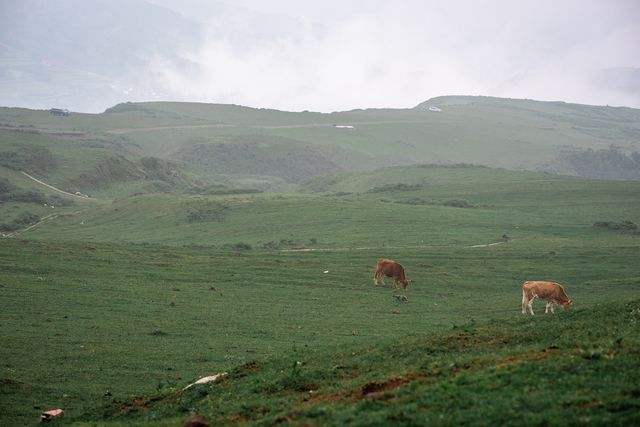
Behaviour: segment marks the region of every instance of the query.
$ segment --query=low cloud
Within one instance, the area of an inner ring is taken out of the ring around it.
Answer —
[[[640,56],[636,45],[640,37],[640,3],[635,0],[508,1],[504,0],[398,1],[368,0],[310,2],[289,0],[235,0],[226,4],[205,0],[151,0],[135,3],[121,0],[113,16],[92,15],[83,1],[59,0],[74,5],[55,20],[66,32],[53,32],[57,39],[46,51],[59,62],[41,63],[40,54],[13,48],[42,24],[35,18],[44,14],[23,12],[33,26],[13,25],[11,31],[0,31],[0,39],[14,40],[11,46],[0,45],[0,55],[21,59],[13,69],[0,70],[1,104],[34,107],[61,106],[82,111],[98,111],[122,101],[168,100],[242,104],[247,106],[293,110],[333,111],[374,107],[409,108],[429,98],[444,95],[484,95],[640,107]],[[142,15],[147,17],[145,31],[135,33]],[[33,8],[51,3],[29,0]],[[46,6],[46,14],[56,14],[59,8]],[[83,47],[72,52],[62,51],[78,44]],[[121,10],[132,15],[125,20],[119,16]],[[102,27],[91,24],[91,19],[99,20]],[[33,61],[28,69],[22,66],[27,60]],[[77,25],[83,15],[87,25]],[[78,17],[69,15],[80,7]]]
[[[282,1],[273,4],[299,23],[294,32],[279,32],[272,27],[265,38],[245,27],[241,31],[217,26],[205,43],[183,56],[191,66],[189,72],[156,56],[151,63],[167,96],[182,100],[229,103],[292,110],[330,111],[368,107],[410,107],[430,97],[451,94],[487,95],[640,107],[640,97],[636,88],[622,85],[606,81],[602,70],[622,67],[640,69],[640,56],[637,52],[637,42],[640,38],[640,9],[634,1],[552,2],[548,1],[526,2],[422,2],[416,1],[368,3],[361,9],[350,7],[342,14],[335,12],[327,18],[317,15],[318,11]],[[249,1],[244,1],[246,7],[257,6]]]

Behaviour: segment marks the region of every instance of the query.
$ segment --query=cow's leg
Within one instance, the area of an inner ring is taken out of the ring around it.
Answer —
[[[556,305],[555,301],[551,300],[549,300],[546,305],[545,313],[546,315],[549,311],[553,314],[555,313],[554,309],[555,303]]]
[[[382,273],[380,275],[380,280],[382,284],[382,286],[386,286],[385,279],[384,281],[385,277],[385,275],[386,274]]]
[[[377,269],[376,270],[374,274],[374,285],[377,286],[378,284],[378,279],[380,278],[381,274],[381,270]],[[384,285],[384,280],[383,283]]]
[[[533,303],[535,299],[535,296],[531,298],[528,303],[528,308],[531,315],[533,316],[534,314],[532,307]]]
[[[523,293],[522,302],[521,307],[522,305],[522,316],[524,317],[526,316],[526,312],[528,301],[526,293],[524,289],[523,288]]]

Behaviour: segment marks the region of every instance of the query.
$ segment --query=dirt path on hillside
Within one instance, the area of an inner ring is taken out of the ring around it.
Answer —
[[[288,249],[281,249],[280,252],[342,252],[353,251],[370,250],[389,249],[393,250],[400,249],[421,249],[442,247],[447,245],[417,245],[415,246],[392,246],[362,247],[340,248],[310,248]],[[490,247],[506,243],[501,241],[487,244],[471,245],[465,245],[464,248],[471,248]]]
[[[124,128],[107,130],[106,133],[113,134],[123,134],[139,132],[158,131],[162,130],[185,129],[222,128],[233,127],[237,127],[236,125],[228,124],[204,124],[202,125],[185,125],[165,126],[161,126],[141,128]]]
[[[53,136],[58,137],[85,137],[87,136],[86,132],[80,131],[61,130],[41,128],[19,126],[9,125],[0,125],[0,129],[10,130],[15,131],[27,133],[40,134]]]
[[[5,238],[14,237],[31,230],[45,222],[53,220],[61,216],[68,215],[77,215],[83,211],[73,211],[75,212],[57,213],[51,214],[41,218],[39,221],[25,228],[13,231],[6,234],[2,233],[0,236]]]
[[[420,121],[368,121],[366,122],[325,123],[289,124],[291,125],[249,125],[227,124],[214,124],[192,125],[185,125],[163,126],[140,128],[124,128],[108,130],[106,133],[119,135],[138,132],[142,132],[168,130],[219,128],[233,128],[244,127],[254,129],[280,129],[309,128],[322,127],[333,128],[337,126],[341,126],[348,125],[356,127],[360,125],[391,124],[408,124],[425,123]]]
[[[52,220],[56,218],[61,214],[51,214],[46,216],[42,218],[37,222],[23,229],[16,230],[12,232],[6,234],[2,234],[2,237],[8,238],[17,236],[32,229],[41,224],[49,220]]]
[[[21,173],[36,182],[42,185],[61,193],[72,197],[83,199],[87,199],[89,197],[88,196],[73,194],[60,189],[46,183],[38,179],[23,171],[21,171]]]

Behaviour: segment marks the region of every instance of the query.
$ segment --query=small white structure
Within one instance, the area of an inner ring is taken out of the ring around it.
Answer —
[[[335,128],[342,129],[355,129],[355,126],[351,125],[335,125],[334,123],[333,127]]]
[[[440,112],[443,110],[438,107],[432,106],[428,108],[429,111],[436,112]]]

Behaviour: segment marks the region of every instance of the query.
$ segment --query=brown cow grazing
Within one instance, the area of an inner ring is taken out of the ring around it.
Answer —
[[[387,259],[379,259],[377,262],[377,266],[374,275],[374,283],[377,287],[378,279],[381,279],[382,285],[385,286],[384,278],[385,276],[393,278],[393,289],[399,288],[398,282],[402,284],[404,290],[407,289],[409,282],[406,278],[403,266],[393,260]]]
[[[536,298],[547,301],[545,312],[546,314],[550,309],[552,314],[554,311],[554,305],[559,304],[566,308],[570,307],[572,305],[572,301],[566,293],[562,285],[556,282],[540,281],[525,281],[522,286],[523,293],[522,304],[522,316],[525,317],[527,308],[528,307],[530,314],[534,315],[532,304]]]

